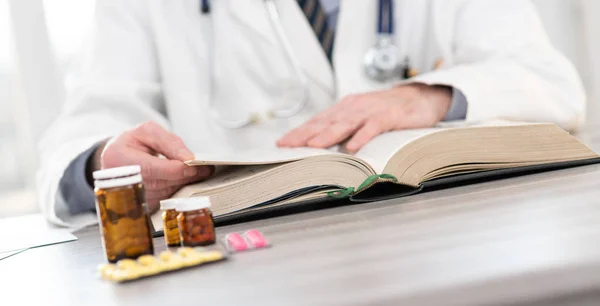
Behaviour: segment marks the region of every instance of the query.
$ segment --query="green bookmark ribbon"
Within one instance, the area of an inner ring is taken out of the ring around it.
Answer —
[[[354,187],[347,187],[347,188],[340,190],[327,192],[328,196],[335,199],[341,199],[346,198],[354,193]]]
[[[328,196],[337,199],[342,199],[347,197],[355,193],[362,191],[362,190],[371,186],[381,179],[390,180],[397,183],[398,179],[394,176],[389,174],[381,174],[377,175],[373,175],[367,178],[358,188],[350,187],[345,188],[341,190],[327,192]]]

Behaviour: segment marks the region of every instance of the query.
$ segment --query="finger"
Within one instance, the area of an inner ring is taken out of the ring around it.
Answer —
[[[308,141],[308,146],[318,148],[327,148],[332,146],[341,142],[347,138],[351,135],[361,126],[359,122],[341,122],[339,123],[335,123],[331,125],[325,130],[320,133]]]
[[[191,177],[195,177],[199,171],[197,167],[189,167],[181,161],[164,159],[146,153],[136,152],[136,161],[141,167],[142,177],[147,180],[155,179],[170,180],[179,180]]]
[[[144,185],[147,190],[160,190],[172,187],[180,187],[200,181],[206,178],[201,176],[192,177],[180,180],[152,180],[144,181]]]
[[[349,94],[340,99],[338,102],[324,111],[321,112],[313,118],[316,120],[330,120],[342,111],[345,111],[359,107],[361,101],[363,101],[365,96],[369,94]]]
[[[186,169],[183,171],[186,172],[186,171],[191,173],[192,171],[196,174],[194,175],[186,175],[186,178],[180,181],[196,181],[200,179],[205,179],[212,175],[213,174],[215,169],[214,166],[187,166],[186,164]],[[177,179],[174,180],[177,181]]]
[[[192,177],[176,180],[153,179],[144,181],[145,188],[148,190],[158,190],[170,187],[184,186],[193,183],[204,180],[210,176],[213,172],[212,167],[204,166],[199,167],[197,175]]]
[[[334,122],[333,117],[334,119],[335,115],[344,109],[342,104],[340,103],[339,103],[319,113],[306,122],[306,124],[324,124],[332,122]]]
[[[181,186],[171,186],[173,187],[168,187],[163,189],[157,190],[146,190],[146,195],[147,199],[157,199],[162,200],[168,198],[181,188]]]
[[[355,121],[362,122],[369,117],[377,103],[369,103],[366,108],[363,101],[369,101],[365,95],[350,95],[345,97],[335,105],[313,117],[307,124],[315,123],[326,124],[333,124],[335,123],[352,121],[355,125]]]
[[[147,191],[152,190],[161,190],[167,187],[172,187],[171,182],[173,182],[174,181],[164,180],[160,179],[162,180],[150,179],[152,180],[144,180],[144,186]]]
[[[157,212],[160,208],[160,200],[156,199],[148,200],[150,199],[146,198],[146,202],[148,206],[149,215],[152,215]]]
[[[189,150],[180,137],[168,131],[156,123],[150,121],[139,126],[134,130],[132,134],[137,140],[160,154],[161,154],[170,159],[184,161],[190,160],[194,159],[194,154]]]
[[[275,143],[280,147],[295,147],[306,146],[308,140],[312,138],[330,124],[333,123],[331,119],[334,113],[337,112],[340,106],[339,103],[319,113],[303,124],[299,127],[289,132]]]
[[[307,146],[308,140],[312,138],[321,132],[331,124],[329,123],[320,122],[312,123],[309,122],[291,131],[277,141],[277,145],[281,147],[296,147]]]
[[[384,123],[380,121],[372,119],[366,122],[354,135],[348,142],[346,145],[347,150],[351,152],[357,152],[361,148],[367,143],[375,137],[390,129],[385,127]]]

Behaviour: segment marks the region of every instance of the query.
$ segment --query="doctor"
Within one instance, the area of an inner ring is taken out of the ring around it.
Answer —
[[[580,81],[572,65],[551,46],[532,4],[524,0],[185,0],[178,1],[98,0],[95,14],[95,29],[78,69],[73,71],[64,110],[41,144],[42,167],[39,173],[39,202],[51,222],[71,226],[84,226],[96,222],[90,174],[95,169],[133,164],[141,164],[151,208],[185,184],[207,178],[211,168],[187,168],[182,162],[193,157],[192,152],[234,152],[259,147],[326,147],[344,142],[349,151],[356,151],[378,134],[391,130],[428,127],[445,120],[481,121],[495,118],[554,122],[571,131],[582,124],[585,99]]]

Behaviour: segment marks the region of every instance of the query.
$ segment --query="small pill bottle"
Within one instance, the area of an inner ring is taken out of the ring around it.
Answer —
[[[141,170],[139,166],[127,166],[96,171],[93,173],[95,188],[96,206],[106,258],[109,262],[114,263],[124,258],[135,259],[142,255],[153,255],[153,244],[151,233],[150,220],[142,182]]]
[[[182,245],[191,247],[198,246],[203,246],[210,245],[215,243],[215,234],[213,217],[209,209],[210,207],[210,201],[209,197],[191,197],[193,198],[180,199],[177,203],[177,207],[176,209],[179,213],[177,217]]]
[[[181,242],[179,230],[177,217],[179,213],[176,210],[176,206],[178,199],[169,199],[160,201],[161,210],[163,210],[162,216],[164,236],[167,246],[172,247],[177,247],[181,245]]]

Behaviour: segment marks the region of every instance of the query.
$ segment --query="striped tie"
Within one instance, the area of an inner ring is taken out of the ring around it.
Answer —
[[[329,27],[327,15],[325,11],[321,5],[320,0],[298,0],[299,5],[305,14],[311,25],[315,34],[318,38],[322,47],[330,62],[331,62],[332,53],[334,37],[334,31]]]

